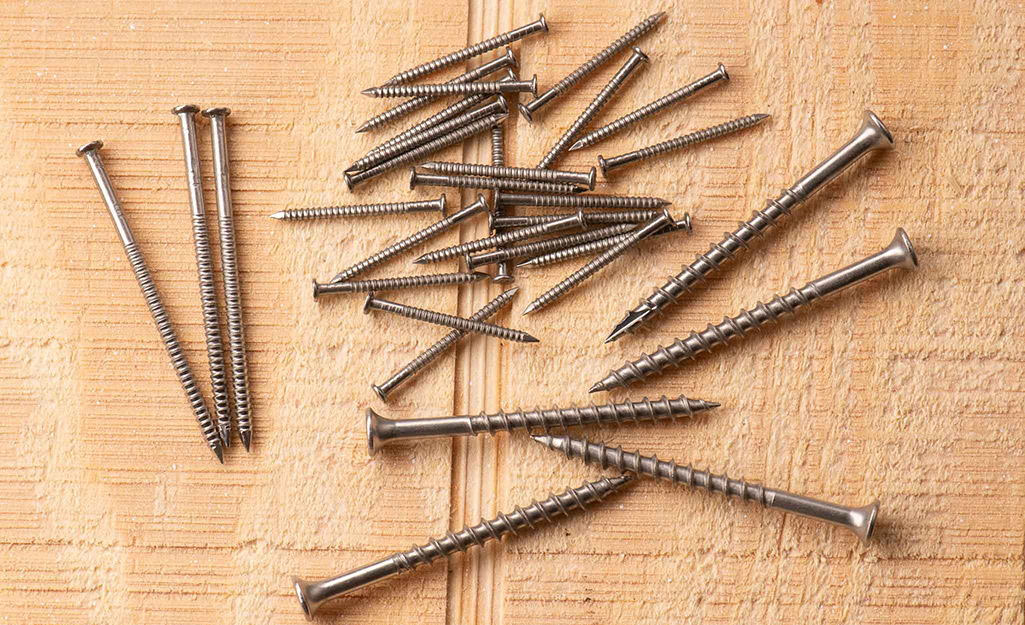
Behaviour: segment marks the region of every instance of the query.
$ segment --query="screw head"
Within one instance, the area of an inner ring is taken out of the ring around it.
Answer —
[[[517,58],[510,47],[506,45],[506,50],[505,57],[510,65],[512,67],[517,68],[519,67]]]
[[[470,253],[466,252],[463,257],[464,263],[468,271],[472,271],[475,267],[472,260]]]
[[[313,286],[313,297],[316,301],[320,293],[320,289],[321,285],[315,279],[312,280]]]
[[[666,228],[673,228],[676,224],[675,220],[669,212],[667,208],[663,208],[662,215],[667,221]]]
[[[608,164],[606,160],[602,155],[598,155],[598,161],[599,165],[602,171],[603,176],[607,178],[608,176]]]
[[[305,617],[308,621],[312,621],[313,615],[306,596],[305,593],[306,582],[298,577],[292,577],[293,586]]]
[[[588,183],[589,190],[594,190],[596,182],[596,176],[597,172],[596,167],[592,166],[589,172]],[[599,159],[601,158],[599,155]]]
[[[440,211],[443,217],[447,217],[447,199],[445,194],[442,194],[439,199]]]
[[[371,310],[371,304],[374,300],[374,292],[369,292],[365,299],[363,309],[364,314],[369,314]]]
[[[194,115],[200,111],[198,106],[191,104],[183,104],[185,105],[180,105],[171,110],[174,115],[188,114]]]
[[[543,28],[546,33],[549,32],[549,27],[545,18],[543,14],[539,14],[539,21],[540,21]]]
[[[384,419],[371,408],[367,408],[365,412],[366,418],[366,427],[368,450],[368,455],[373,457],[379,448],[383,446],[384,441],[380,437],[380,426]]]
[[[231,109],[227,107],[211,107],[202,111],[202,115],[207,118],[220,116],[221,117],[226,117],[231,114]]]
[[[538,85],[537,76],[538,75],[534,74],[531,80],[531,92],[535,99],[538,95]]]
[[[724,65],[720,62],[717,67],[717,71],[722,78],[726,81],[730,81],[730,77]]]
[[[99,150],[103,147],[103,142],[99,140],[95,140],[87,143],[76,150],[76,154],[80,157],[83,157],[87,153]]]
[[[414,190],[416,186],[417,182],[417,173],[414,166],[410,169],[409,185],[409,189]]]
[[[521,115],[529,122],[527,123],[532,123],[532,112],[525,104],[521,103],[517,105]]]
[[[343,177],[349,191],[352,192],[355,185],[352,178],[352,172],[346,172]]]
[[[506,99],[503,95],[499,94],[496,97],[496,102],[494,103],[498,105],[498,112],[501,114],[508,114],[509,111],[508,104]]]
[[[371,384],[372,390],[380,397],[382,401],[387,401],[387,395],[384,390],[380,386],[375,384]],[[370,439],[368,430],[368,432],[368,442]]]
[[[645,54],[638,46],[633,46],[632,49],[635,55],[640,57],[642,61],[646,63],[650,61],[650,59],[647,54]]]

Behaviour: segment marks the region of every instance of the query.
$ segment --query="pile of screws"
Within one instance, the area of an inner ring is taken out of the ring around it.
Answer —
[[[230,447],[233,404],[236,430],[247,451],[251,449],[252,431],[248,376],[231,196],[226,133],[226,120],[231,110],[223,107],[205,109],[202,113],[210,122],[217,204],[223,289],[227,315],[229,376],[226,366],[220,327],[221,323],[207,225],[195,121],[199,108],[193,105],[182,105],[172,111],[180,120],[204,326],[216,417],[215,425],[190,367],[117,198],[114,187],[106,172],[100,155],[101,141],[90,142],[77,150],[77,154],[85,159],[98,186],[173,366],[200,427],[203,438],[220,462],[224,462],[224,448]],[[227,392],[230,383],[231,401]]]

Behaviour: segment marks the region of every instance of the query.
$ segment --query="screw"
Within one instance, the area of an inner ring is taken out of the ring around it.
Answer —
[[[442,96],[531,92],[536,96],[537,92],[537,77],[535,74],[530,81],[499,81],[452,84],[451,83],[437,84],[405,85],[384,86],[365,89],[361,93],[370,97],[383,98],[433,96],[438,97]]]
[[[499,124],[492,127],[491,132],[492,166],[498,168],[505,168],[505,155],[504,124]],[[515,279],[511,273],[509,263],[503,262],[496,265],[496,271],[493,281],[497,283],[506,283],[511,282]],[[503,216],[506,211],[497,205],[496,196],[501,192],[496,187],[493,191],[492,203],[494,207],[488,218],[493,221],[496,216]]]
[[[696,260],[642,301],[640,305],[629,312],[607,337],[606,342],[611,342],[646,325],[669,305],[677,302],[682,295],[692,290],[694,286],[727,261],[740,255],[751,243],[814,193],[870,151],[893,147],[892,134],[873,112],[865,111],[861,128],[850,140],[774,200],[770,200],[764,210],[755,212],[752,218],[711,246],[708,252],[698,256]]]
[[[530,123],[533,118],[533,114],[553,100],[565,93],[575,84],[587,75],[602,65],[633,42],[654,28],[664,16],[666,12],[661,12],[648,17],[633,28],[579,67],[546,92],[529,103],[519,105],[519,109],[524,118]]]
[[[596,181],[596,168],[592,167],[589,173],[543,169],[480,165],[476,164],[430,161],[421,164],[422,169],[448,175],[461,175],[484,176],[571,184],[583,186],[590,190],[594,189]]]
[[[465,261],[468,269],[474,269],[483,265],[501,262],[512,259],[533,256],[595,240],[626,233],[634,229],[636,224],[615,224],[604,228],[552,238],[526,244],[504,248],[475,255],[466,254]]]
[[[562,183],[554,183],[515,179],[457,175],[426,174],[415,170],[411,171],[410,184],[410,190],[414,189],[417,185],[480,189],[497,189],[521,192],[540,193],[556,193],[571,194],[583,192],[584,188]]]
[[[672,217],[666,209],[662,215],[638,227],[626,238],[594,259],[533,301],[521,314],[526,315],[545,307],[559,298],[620,256],[628,249],[643,239],[667,226],[676,225]]]
[[[544,435],[534,435],[533,439],[551,449],[566,454],[568,458],[579,457],[586,463],[597,464],[604,468],[615,467],[621,470],[699,488],[744,500],[754,500],[766,508],[774,508],[809,518],[824,521],[850,530],[865,543],[870,539],[879,507],[878,501],[863,507],[853,508],[823,501],[785,491],[768,488],[756,483],[749,483],[742,479],[731,479],[725,474],[714,474],[709,471],[695,471],[690,465],[680,466],[674,461],[661,461],[655,456],[644,456],[637,451],[625,453],[621,447],[611,448],[602,443],[593,443],[585,439]]]
[[[370,408],[366,409],[368,452],[372,456],[383,446],[397,440],[479,435],[485,433],[495,436],[497,432],[524,429],[529,431],[540,430],[549,433],[554,429],[566,430],[571,427],[598,424],[613,424],[638,423],[646,421],[673,420],[682,416],[686,417],[718,407],[718,403],[689,399],[681,395],[673,401],[664,396],[654,402],[646,397],[639,401],[577,407],[541,410],[506,412],[436,418],[392,420],[382,417]]]
[[[457,272],[455,273],[445,273],[355,281],[331,283],[320,283],[313,280],[313,296],[316,300],[321,294],[349,293],[394,290],[447,285],[457,285],[475,282],[490,278],[489,274],[478,272]]]
[[[543,169],[549,167],[568,149],[573,140],[594,117],[608,102],[633,72],[643,63],[647,63],[650,59],[638,48],[634,46],[632,55],[601,91],[597,95],[540,161],[536,168]]]
[[[632,480],[631,476],[622,475],[585,483],[576,488],[570,488],[559,494],[553,494],[540,502],[533,502],[525,508],[517,507],[509,514],[501,513],[495,518],[454,533],[450,532],[440,539],[432,539],[422,546],[415,546],[406,552],[398,552],[386,558],[331,579],[312,581],[293,578],[294,588],[304,613],[310,621],[324,603],[357,589],[414,569],[458,552],[463,552],[474,546],[483,547],[490,539],[499,540],[507,534],[516,534],[525,529],[533,530],[540,522],[551,522],[560,515],[568,515],[575,510],[584,510],[586,505],[599,502]]]
[[[357,184],[396,168],[409,164],[446,147],[460,142],[489,128],[505,119],[506,115],[490,115],[482,119],[479,119],[448,134],[412,149],[390,160],[358,173],[346,173],[344,177],[350,192]]]
[[[201,305],[213,396],[214,411],[222,444],[226,448],[230,446],[231,432],[231,418],[223,348],[220,330],[220,325],[212,258],[207,228],[194,115],[199,112],[198,106],[182,105],[172,111],[180,120],[187,180],[192,217],[192,227],[201,299]]]
[[[698,93],[703,90],[721,81],[729,81],[729,76],[723,64],[719,63],[715,71],[620,118],[587,134],[570,147],[568,151],[575,151],[597,143],[627,127]]]
[[[726,317],[718,325],[709,324],[703,332],[693,332],[685,339],[676,339],[669,347],[661,346],[654,351],[612,372],[591,388],[592,392],[627,386],[632,382],[660,373],[670,366],[679,366],[683,360],[696,358],[701,352],[710,351],[718,345],[725,345],[733,338],[740,338],[768,323],[776,322],[785,314],[795,314],[797,310],[831,294],[859,283],[886,271],[897,268],[911,269],[918,266],[917,256],[905,231],[899,228],[892,242],[883,250],[860,261],[812,281],[799,289],[793,289],[784,296],[774,295],[766,305],[760,302],[749,311],[743,309],[734,318]]]
[[[594,209],[660,209],[672,203],[661,198],[649,197],[612,196],[595,194],[573,195],[549,195],[506,192],[502,194],[500,204],[506,205]]]
[[[470,217],[490,209],[483,195],[479,193],[476,201],[457,212],[409,236],[362,261],[344,270],[333,277],[331,283],[343,282],[350,279],[425,241],[430,240]]]
[[[447,335],[423,352],[383,383],[379,385],[372,384],[371,388],[378,394],[383,401],[387,401],[387,397],[394,389],[417,373],[468,333],[462,330],[452,330]],[[474,321],[485,321],[511,302],[518,290],[518,286],[504,292],[492,300],[468,319]]]
[[[497,338],[516,342],[531,343],[540,342],[536,338],[524,332],[480,321],[473,321],[468,319],[376,298],[372,292],[367,295],[364,306],[364,313],[368,315],[371,310],[378,310],[388,312],[419,321],[477,333]]]
[[[482,54],[539,32],[548,32],[548,27],[543,14],[539,14],[538,20],[442,57],[397,74],[383,84],[387,86],[411,82],[421,77],[439,70],[443,68]]]
[[[248,452],[251,446],[252,429],[251,425],[249,391],[241,296],[237,264],[230,184],[230,174],[226,138],[226,117],[232,112],[226,106],[204,109],[201,113],[210,120],[215,184],[218,214],[222,274],[227,315],[227,323],[233,395],[236,418],[236,426],[243,444]]]
[[[223,464],[223,452],[220,438],[197,383],[149,272],[141,252],[138,248],[99,153],[103,145],[102,141],[92,141],[79,148],[75,154],[85,159],[100,191],[101,196],[112,219],[126,254],[174,369],[202,432],[203,439],[217,457]]]
[[[627,239],[631,233],[623,234],[597,240],[570,247],[565,248],[534,257],[517,265],[518,268],[528,266],[535,267],[546,266],[582,256],[589,256],[611,248]],[[658,236],[681,230],[691,231],[690,214],[685,214],[683,219],[678,221],[672,226],[664,228],[652,236]]]
[[[737,119],[685,135],[657,144],[607,159],[599,155],[598,160],[604,176],[608,177],[609,172],[629,164],[699,143],[757,125],[770,116],[766,114],[757,114]]]
[[[408,101],[378,115],[364,123],[355,132],[360,133],[376,128],[424,107],[436,100],[439,96],[422,96]],[[447,82],[453,84],[469,83],[506,68],[518,68],[518,62],[511,49],[507,47],[505,54]]]
[[[447,206],[446,197],[443,193],[437,200],[430,200],[374,204],[354,205],[282,210],[271,214],[270,218],[287,221],[291,221],[358,216],[358,217],[403,214],[420,212],[439,211],[445,216]]]
[[[630,223],[634,224],[644,222],[654,218],[662,213],[658,210],[626,210],[622,211],[600,211],[584,212],[587,225],[598,224]],[[516,228],[546,223],[573,216],[569,214],[553,214],[551,215],[515,216],[505,217],[493,217],[490,223],[492,230],[501,229]]]
[[[508,113],[508,105],[504,98],[499,96],[493,102],[431,127],[388,146],[372,152],[356,161],[345,170],[348,172],[364,170],[389,160],[419,146],[450,133],[472,122],[490,115]]]
[[[414,264],[425,264],[438,262],[466,254],[504,245],[514,242],[560,231],[585,226],[582,210],[574,215],[560,220],[510,231],[484,238],[426,253],[415,260]]]

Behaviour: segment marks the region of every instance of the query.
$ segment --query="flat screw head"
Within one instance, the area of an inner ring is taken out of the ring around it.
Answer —
[[[730,81],[730,77],[724,65],[720,62],[718,65],[717,71],[724,81]]]
[[[447,217],[447,199],[445,194],[442,194],[439,199],[440,207],[440,211],[443,217]]]
[[[372,384],[371,387],[374,392],[380,397],[382,401],[387,401],[387,395],[383,389],[377,384]],[[369,438],[369,431],[368,434],[368,441],[372,439]]]
[[[316,301],[320,293],[320,287],[321,285],[315,279],[312,280],[313,286],[313,297]]]
[[[206,109],[202,111],[202,115],[207,118],[214,117],[225,117],[231,114],[231,109],[227,107],[212,107]]]
[[[503,95],[499,94],[497,97],[496,103],[498,106],[500,114],[508,114],[509,110],[507,100]]]
[[[532,122],[532,113],[529,108],[522,103],[518,104],[518,108],[521,114],[528,122]]]
[[[589,190],[594,190],[596,182],[596,176],[597,172],[596,168],[592,166],[589,172],[588,180],[588,184]],[[599,155],[599,161],[603,160]]]
[[[371,304],[374,300],[374,293],[370,292],[367,296],[364,303],[363,310],[364,314],[369,314],[371,310]]]
[[[354,184],[352,178],[352,173],[347,171],[344,175],[344,180],[350,192],[354,190]]]
[[[185,105],[180,105],[172,109],[172,113],[176,115],[187,114],[193,115],[200,112],[200,110],[198,106],[191,104],[183,104]]]
[[[606,160],[602,155],[598,155],[598,162],[601,169],[604,177],[608,177],[608,164]]]
[[[633,45],[632,49],[635,55],[639,57],[644,63],[650,62],[650,59],[647,54],[642,51],[639,47]]]
[[[531,80],[531,93],[536,99],[538,95],[538,85],[537,76],[538,75],[534,74]]]
[[[365,412],[366,418],[366,426],[368,450],[368,455],[372,457],[376,454],[377,449],[381,446],[381,441],[379,437],[378,427],[381,417],[372,408],[367,408]],[[380,396],[383,392],[374,385],[375,390]]]
[[[409,190],[414,190],[416,186],[417,182],[417,173],[414,166],[410,171],[409,186]]]
[[[517,58],[509,46],[506,46],[506,52],[504,56],[511,67],[515,68],[519,67]]]
[[[549,27],[545,18],[543,14],[539,14],[539,20],[543,28],[546,33],[549,32]]]
[[[82,146],[76,150],[76,154],[80,157],[84,157],[87,153],[95,151],[101,149],[103,146],[103,142],[99,140],[94,140]]]

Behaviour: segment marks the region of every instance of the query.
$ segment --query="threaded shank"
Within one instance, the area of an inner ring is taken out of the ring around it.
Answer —
[[[233,394],[237,428],[243,441],[249,440],[251,433],[251,426],[248,376],[241,297],[235,247],[234,228],[231,215],[219,217],[221,262],[226,308],[229,349]]]
[[[510,92],[528,92],[532,89],[530,81],[513,81],[507,82],[491,81],[454,84],[450,83],[436,84],[406,85],[396,85],[376,87],[364,91],[363,93],[372,97],[383,98],[408,97],[439,97],[455,95],[463,95],[496,94]]]
[[[530,257],[586,242],[626,233],[634,228],[634,224],[617,224],[608,227],[585,232],[562,236],[531,243],[509,247],[471,257],[471,264],[470,269],[486,264],[500,262],[517,258]]]
[[[663,12],[650,16],[638,24],[557,83],[550,90],[562,94],[590,73],[602,65],[620,51],[651,30],[659,23],[664,15]]]
[[[627,239],[629,232],[619,235],[613,236],[558,250],[532,258],[526,264],[537,267],[550,265],[581,256],[586,256],[609,249]],[[690,219],[689,214],[685,214],[683,219],[679,220],[673,227],[666,228],[657,234],[666,234],[680,230],[690,230]]]
[[[315,294],[366,292],[393,290],[449,285],[467,284],[481,280],[486,274],[462,272],[447,273],[374,279],[358,281],[329,283],[315,285]]]
[[[761,115],[752,115],[687,134],[664,142],[640,149],[634,152],[637,156],[637,161],[649,158],[725,135],[756,125],[766,118]]]
[[[350,217],[360,217],[402,214],[418,212],[439,211],[442,207],[442,200],[433,200],[355,205],[291,209],[280,211],[280,219],[289,221]]]
[[[222,443],[227,447],[230,441],[230,430],[231,420],[227,376],[222,342],[214,272],[205,214],[193,214],[192,223],[201,301],[201,306],[211,380],[214,411]]]
[[[422,322],[445,326],[460,330],[486,335],[505,340],[517,342],[536,342],[535,338],[524,332],[484,322],[472,320],[443,313],[373,298],[371,294],[367,303],[368,308],[385,311]]]
[[[647,209],[651,210],[660,209],[670,203],[662,198],[648,197],[613,196],[592,194],[576,195],[552,195],[503,193],[501,203],[507,205],[569,208],[598,209]]]
[[[596,211],[584,213],[584,225],[605,224],[634,224],[652,220],[660,214],[658,210],[623,210],[621,211]],[[547,223],[573,216],[572,214],[556,214],[552,215],[540,215],[506,217],[504,221],[497,217],[495,219],[495,228],[523,227]]]
[[[370,153],[373,153],[392,145],[426,129],[455,117],[460,114],[487,100],[491,96],[483,95],[474,95],[458,101],[384,142]]]
[[[458,245],[440,249],[425,254],[417,259],[417,263],[433,263],[479,251],[502,246],[514,242],[539,236],[553,232],[552,223],[545,223],[506,232],[481,239],[474,240]]]
[[[447,186],[459,188],[494,189],[531,193],[548,193],[569,194],[581,192],[581,188],[569,184],[507,178],[500,178],[460,175],[435,175],[427,174],[417,178],[417,185],[422,184],[428,186]]]
[[[511,167],[495,165],[491,166],[466,163],[440,162],[433,161],[424,163],[420,166],[426,170],[448,175],[458,175],[487,176],[499,178],[508,178],[557,183],[564,183],[590,187],[590,174],[582,172],[574,172],[546,169]]]

